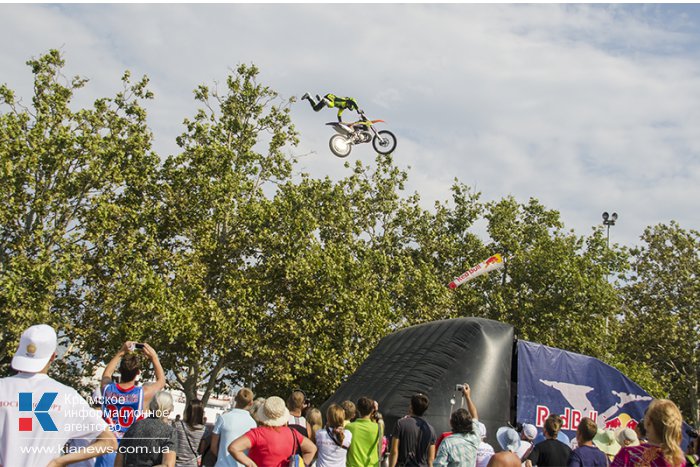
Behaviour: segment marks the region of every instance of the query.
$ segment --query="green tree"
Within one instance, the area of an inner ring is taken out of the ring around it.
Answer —
[[[492,241],[487,245],[491,252],[502,252],[508,260],[499,284],[490,283],[490,290],[483,290],[488,297],[485,317],[514,324],[521,338],[605,359],[613,351],[618,331],[616,318],[620,305],[615,287],[608,279],[622,273],[626,267],[626,252],[607,247],[602,231],[597,228],[590,237],[580,237],[565,229],[557,211],[548,209],[533,198],[522,204],[510,197],[487,204],[488,231]]]
[[[298,142],[287,102],[258,81],[259,69],[242,64],[227,78],[223,92],[200,85],[193,94],[201,109],[189,120],[177,142],[181,151],[163,161],[150,151],[151,138],[142,101],[151,97],[145,78],[133,84],[128,73],[123,76],[124,90],[112,98],[98,99],[92,109],[70,110],[73,93],[87,82],[81,77],[62,83],[60,53],[55,51],[30,62],[35,75],[35,97],[29,110],[3,85],[0,96],[7,111],[0,118],[0,336],[5,349],[0,355],[4,372],[21,330],[33,322],[50,322],[62,330],[79,365],[63,365],[62,371],[86,373],[128,339],[150,342],[159,352],[172,384],[185,392],[189,401],[203,391],[204,400],[234,384],[255,385],[259,392],[283,394],[298,385],[321,401],[355,370],[382,337],[397,329],[432,320],[464,316],[480,316],[513,324],[521,338],[596,356],[620,368],[656,395],[668,384],[674,397],[687,401],[684,411],[697,413],[698,363],[697,231],[684,232],[675,224],[648,229],[643,239],[649,246],[633,251],[635,276],[620,294],[620,283],[629,266],[627,249],[607,246],[600,227],[584,238],[566,230],[557,212],[532,199],[523,204],[511,197],[482,204],[479,194],[455,180],[451,199],[424,210],[417,194],[403,193],[408,173],[397,168],[390,156],[378,156],[374,165],[346,164],[347,175],[336,181],[293,175],[294,161],[286,152]],[[455,291],[446,288],[449,280],[497,251],[507,257],[506,269],[480,277]],[[639,341],[650,354],[639,361]],[[634,344],[619,336],[640,336]],[[482,222],[486,233],[476,234]]]
[[[157,160],[150,152],[151,135],[146,126],[141,101],[152,97],[146,89],[146,78],[133,84],[128,73],[122,78],[124,89],[114,97],[98,99],[91,109],[72,110],[71,106],[74,93],[86,85],[87,79],[77,77],[67,80],[60,74],[65,62],[58,51],[52,50],[46,54],[27,62],[34,75],[34,95],[28,108],[6,85],[0,86],[0,102],[4,109],[0,117],[0,259],[0,369],[4,373],[9,371],[9,363],[21,331],[29,325],[44,322],[56,326],[64,343],[73,333],[75,326],[90,326],[71,319],[80,294],[83,259],[91,247],[85,227],[85,220],[101,211],[110,209],[142,182],[144,169],[152,166]]]
[[[91,354],[101,351],[106,341],[110,352],[127,338],[148,341],[160,352],[162,365],[171,371],[171,383],[183,390],[190,401],[202,390],[204,402],[229,379],[247,384],[259,335],[256,324],[266,310],[260,297],[264,292],[256,270],[260,268],[260,239],[266,228],[269,201],[266,189],[274,193],[276,185],[291,177],[292,162],[283,149],[297,143],[297,136],[290,119],[288,103],[282,102],[275,91],[257,82],[258,68],[241,64],[228,79],[222,93],[202,85],[195,90],[195,99],[202,107],[193,118],[184,120],[186,131],[176,140],[182,151],[166,160],[134,226],[140,237],[130,228],[127,238],[101,243],[102,255],[112,259],[109,269],[95,270],[88,285],[94,295],[88,316],[95,320],[104,319],[113,324],[86,335]]]
[[[418,196],[401,196],[407,174],[395,166],[390,156],[378,156],[373,167],[357,162],[347,176],[334,183],[329,178],[318,180],[304,176],[300,182],[290,182],[282,186],[271,205],[273,209],[268,216],[270,228],[264,242],[262,279],[268,293],[267,314],[261,317],[258,328],[269,338],[262,342],[256,353],[259,368],[257,375],[258,388],[267,393],[282,393],[295,386],[303,387],[319,401],[330,395],[345,378],[354,371],[383,336],[401,326],[429,320],[440,314],[436,306],[440,296],[444,300],[448,295],[438,276],[417,250],[415,225],[425,213],[418,204]]]
[[[682,229],[676,222],[648,227],[641,237],[643,245],[632,250],[632,275],[628,283],[622,290],[624,301],[622,328],[626,338],[619,343],[625,363],[644,362],[667,390],[671,399],[678,403],[686,419],[697,426],[700,422],[698,407],[700,372],[700,281],[700,235],[698,231]]]

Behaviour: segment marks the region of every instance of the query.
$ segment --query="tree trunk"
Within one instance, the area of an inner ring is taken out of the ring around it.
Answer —
[[[182,384],[185,395],[185,401],[186,407],[192,400],[197,399],[197,391],[199,379],[199,373],[194,366],[190,366],[187,370],[187,378]]]
[[[204,405],[206,406],[213,390],[216,384],[219,374],[223,368],[225,359],[222,356],[217,362],[214,368],[210,373],[202,399]]]
[[[695,381],[690,386],[690,392],[689,396],[690,406],[690,417],[693,421],[696,428],[700,427],[700,401],[699,397],[700,375],[700,366],[695,373]]]

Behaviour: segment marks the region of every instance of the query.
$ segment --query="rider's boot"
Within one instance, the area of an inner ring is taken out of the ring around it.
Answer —
[[[310,96],[308,92],[306,92],[301,98],[301,100],[310,99]]]

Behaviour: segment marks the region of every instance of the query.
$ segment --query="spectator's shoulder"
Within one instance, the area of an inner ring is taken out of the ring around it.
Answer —
[[[402,427],[402,428],[409,424],[416,424],[415,418],[411,417],[405,416],[401,418],[396,422],[396,427]]]

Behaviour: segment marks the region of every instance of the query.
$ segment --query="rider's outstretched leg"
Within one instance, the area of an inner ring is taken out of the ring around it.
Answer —
[[[324,97],[316,104],[312,106],[315,111],[317,112],[321,110],[323,108],[327,106],[329,106],[330,108],[329,101]]]
[[[326,106],[330,107],[330,100],[326,97],[321,98],[320,96],[316,95],[316,100],[307,92],[302,96],[301,100],[308,100],[311,106],[314,111],[318,112]]]
[[[317,112],[321,110],[324,106],[324,104],[323,100],[318,98],[318,95],[316,101],[315,101],[311,95],[307,92],[301,98],[301,100],[308,100],[313,110]]]

